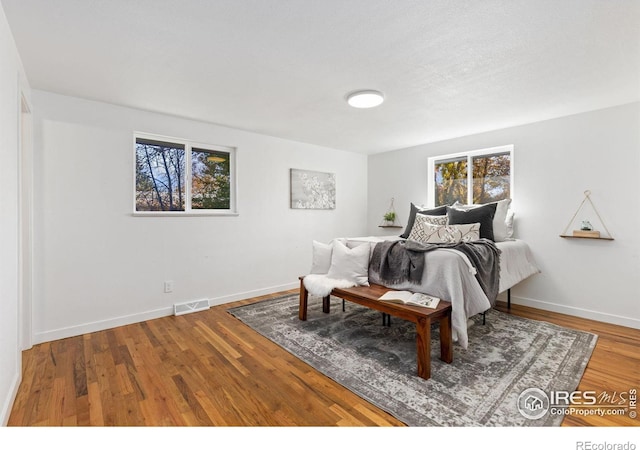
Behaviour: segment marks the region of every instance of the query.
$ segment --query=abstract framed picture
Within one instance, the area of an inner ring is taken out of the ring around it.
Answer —
[[[290,169],[290,177],[291,209],[335,209],[335,174],[315,171],[296,169]]]

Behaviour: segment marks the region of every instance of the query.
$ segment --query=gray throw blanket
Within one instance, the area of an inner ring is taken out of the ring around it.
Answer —
[[[382,282],[389,285],[399,284],[407,281],[416,284],[420,284],[425,267],[426,259],[424,253],[442,248],[448,248],[458,250],[466,255],[476,270],[476,278],[493,307],[499,291],[499,259],[500,251],[493,242],[487,239],[479,239],[481,240],[468,243],[446,244],[422,244],[415,241],[385,241],[376,244],[371,258],[370,267],[379,277]]]

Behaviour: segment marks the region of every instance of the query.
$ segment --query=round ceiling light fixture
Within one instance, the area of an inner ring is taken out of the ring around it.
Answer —
[[[347,95],[347,101],[350,106],[357,108],[370,108],[378,106],[383,103],[384,99],[384,95],[380,92],[375,90],[358,90],[360,91],[355,91]]]

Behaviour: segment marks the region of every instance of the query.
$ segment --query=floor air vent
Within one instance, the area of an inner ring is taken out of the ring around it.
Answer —
[[[194,301],[176,304],[174,304],[174,315],[177,316],[186,314],[205,310],[209,309],[210,305],[208,300],[197,300],[199,301]]]

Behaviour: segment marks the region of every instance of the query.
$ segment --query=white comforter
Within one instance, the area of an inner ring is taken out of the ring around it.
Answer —
[[[408,282],[386,286],[396,289],[427,293],[452,302],[452,323],[453,339],[466,349],[468,345],[467,324],[469,318],[490,309],[491,305],[475,276],[475,270],[466,256],[461,252],[451,249],[440,249],[425,253],[425,267],[421,282],[418,286]],[[539,272],[528,245],[520,240],[496,242],[497,247],[501,250],[500,261],[500,292],[504,292],[519,282],[532,275]],[[399,239],[395,237],[377,237],[371,236],[367,237],[346,239],[347,243],[353,245],[364,242],[369,242],[372,246],[381,241]],[[369,283],[382,284],[376,277],[374,273],[369,271]]]
[[[500,277],[499,292],[504,292],[530,276],[541,272],[540,271],[535,261],[529,246],[523,240],[514,240],[510,241],[498,242],[496,244],[501,251],[500,260]]]

